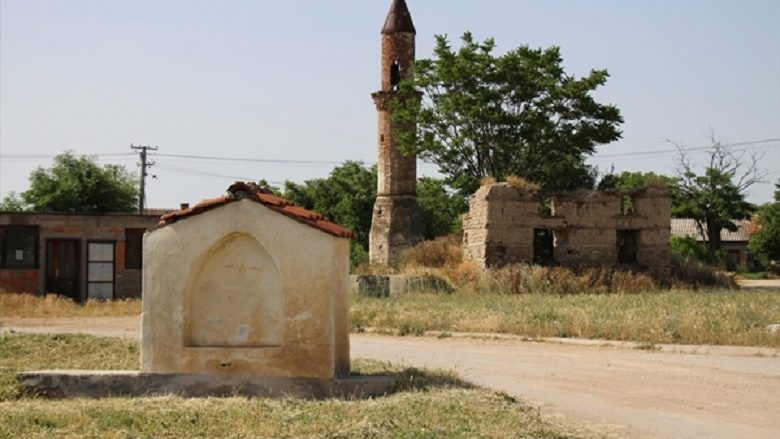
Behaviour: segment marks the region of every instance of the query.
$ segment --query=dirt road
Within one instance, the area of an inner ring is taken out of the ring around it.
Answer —
[[[741,289],[749,291],[761,291],[780,292],[780,279],[751,280],[747,279],[738,279],[737,282]]]
[[[627,435],[645,435],[662,438],[780,438],[780,418],[776,415],[780,402],[780,358],[753,356],[750,349],[708,349],[708,354],[685,354],[622,349],[589,345],[524,342],[513,340],[402,338],[371,335],[352,335],[351,340],[352,358],[371,358],[418,367],[453,369],[466,379],[479,385],[536,401],[555,411],[587,421],[625,426]],[[85,332],[103,336],[138,336],[138,318],[107,319],[2,319],[5,329],[32,332]]]

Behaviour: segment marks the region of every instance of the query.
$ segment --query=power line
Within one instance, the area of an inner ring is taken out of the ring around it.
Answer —
[[[158,164],[158,168],[181,173],[195,175],[200,175],[213,177],[223,179],[228,179],[236,181],[258,181],[257,177],[248,177],[220,174],[177,166],[164,164]],[[284,182],[272,181],[268,181],[269,184],[277,185],[280,186],[285,184]]]
[[[340,165],[347,161],[284,159],[271,159],[247,157],[234,157],[203,155],[150,153],[151,156],[181,160],[223,162],[231,162],[296,166],[335,166]],[[679,152],[672,148],[660,150],[645,150],[622,153],[602,154],[595,154],[589,158],[593,160],[604,160],[614,158],[624,158],[667,154]],[[732,143],[722,145],[728,147],[737,147],[756,148],[760,147],[773,148],[780,145],[766,145],[780,142],[780,138],[769,138],[769,139]],[[0,154],[0,158],[14,160],[48,159],[56,157],[56,155],[42,154]],[[132,153],[100,153],[86,155],[95,157],[125,157],[135,155]],[[690,152],[703,151],[709,149],[713,145],[707,145],[684,149]],[[373,165],[377,162],[357,160],[367,165]],[[423,162],[419,165],[428,166],[436,166],[432,163]]]
[[[256,163],[279,164],[290,164],[313,165],[339,165],[344,162],[329,161],[309,160],[281,159],[271,159],[249,158],[227,157],[214,156],[196,155],[172,154],[154,154],[154,156],[171,158],[197,160],[222,161],[232,161]]]
[[[14,160],[29,160],[48,159],[52,159],[56,157],[61,154],[0,154],[0,158]],[[128,157],[135,156],[135,153],[108,153],[90,154],[82,154],[89,157],[105,158],[106,157]]]
[[[593,159],[605,159],[621,157],[630,157],[650,155],[660,155],[672,153],[677,153],[678,149],[673,149],[640,151],[625,153],[603,154],[594,156]],[[737,143],[725,144],[722,146],[729,147],[740,147],[757,148],[762,146],[767,148],[779,146],[779,145],[771,146],[765,145],[768,143],[773,143],[780,142],[780,138],[774,138],[757,141],[741,142]],[[689,148],[684,148],[684,150],[688,152],[699,151],[704,151],[713,147],[711,145]]]

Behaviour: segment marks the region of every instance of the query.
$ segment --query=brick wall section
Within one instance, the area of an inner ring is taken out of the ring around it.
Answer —
[[[39,290],[38,283],[38,269],[16,270],[12,270],[0,269],[0,290],[10,293],[23,293],[34,294]]]
[[[417,171],[416,166],[416,156],[404,156],[397,144],[395,134],[402,131],[414,132],[416,126],[399,126],[393,123],[388,103],[398,95],[392,84],[392,66],[397,62],[400,68],[400,79],[408,78],[411,66],[415,59],[415,32],[411,21],[404,23],[394,21],[407,10],[405,4],[393,3],[388,21],[390,27],[385,27],[382,34],[381,69],[381,90],[372,94],[378,113],[378,195],[374,207],[369,242],[369,256],[372,264],[383,266],[392,266],[398,263],[403,252],[424,239],[424,225],[421,211],[416,200]],[[419,97],[410,95],[409,99]]]
[[[670,236],[671,200],[667,190],[660,188],[649,188],[633,191],[587,191],[552,193],[548,192],[521,192],[506,183],[481,187],[471,199],[469,212],[464,219],[464,257],[484,267],[494,267],[515,263],[531,263],[534,259],[534,229],[551,229],[555,233],[555,262],[566,267],[601,266],[618,267],[618,230],[638,230],[637,263],[626,267],[650,272],[659,277],[668,276],[670,269]],[[553,198],[553,216],[539,214],[540,201],[545,198]],[[633,199],[633,212],[626,214],[622,212],[623,198],[626,194]]]
[[[50,239],[74,239],[79,241],[79,288],[80,300],[86,300],[87,246],[88,241],[111,241],[115,243],[115,298],[141,298],[141,269],[125,270],[125,228],[138,228],[143,229],[155,226],[159,221],[159,216],[151,215],[100,214],[92,215],[15,213],[0,212],[0,225],[14,225],[37,226],[39,231],[38,248],[38,266],[34,269],[0,269],[0,288],[9,292],[23,292],[37,294],[46,294],[46,242]]]

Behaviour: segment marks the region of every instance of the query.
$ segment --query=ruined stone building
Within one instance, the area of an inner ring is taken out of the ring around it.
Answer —
[[[653,187],[630,191],[527,192],[502,183],[481,187],[470,200],[470,209],[464,220],[464,259],[475,261],[481,267],[496,267],[516,263],[534,263],[544,265],[559,265],[572,268],[595,266],[626,268],[646,271],[658,277],[667,277],[670,271],[670,234],[671,200],[666,189]]]
[[[416,189],[416,156],[404,156],[398,147],[395,134],[399,129],[415,130],[414,126],[394,126],[388,105],[394,98],[399,97],[398,84],[408,77],[412,65],[415,59],[415,43],[416,31],[405,0],[394,0],[381,33],[382,37],[381,76],[381,90],[372,94],[379,115],[378,160],[378,194],[374,207],[369,242],[370,263],[386,266],[395,264],[400,258],[402,252],[423,240],[424,236],[424,228],[421,211],[417,202]]]

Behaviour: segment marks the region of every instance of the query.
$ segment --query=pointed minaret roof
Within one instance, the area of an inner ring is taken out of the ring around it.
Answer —
[[[416,33],[416,32],[411,15],[407,6],[405,0],[393,0],[392,4],[382,31],[383,34],[398,33]]]

